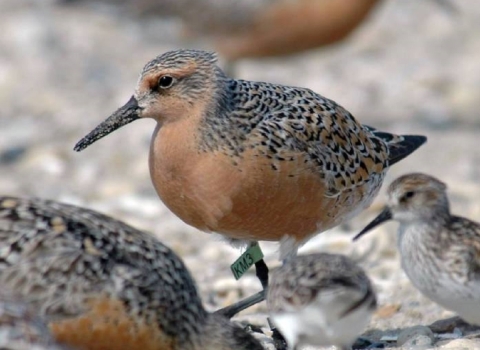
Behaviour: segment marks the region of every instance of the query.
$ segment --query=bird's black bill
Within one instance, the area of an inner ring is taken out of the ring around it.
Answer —
[[[365,234],[370,231],[377,226],[393,218],[390,210],[387,206],[376,218],[372,221],[359,233],[353,238],[354,241],[358,239]]]
[[[81,151],[93,143],[98,140],[119,128],[134,121],[134,120],[139,119],[139,109],[138,102],[133,95],[129,101],[110,116],[87,135],[83,138],[75,145],[74,150],[78,152]]]

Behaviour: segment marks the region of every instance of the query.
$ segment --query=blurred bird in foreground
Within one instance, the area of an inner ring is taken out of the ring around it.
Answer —
[[[209,313],[204,309],[194,281],[180,258],[152,235],[135,229],[119,221],[90,210],[51,201],[0,196],[0,285],[2,290],[28,303],[48,325],[51,332],[58,342],[78,349],[91,350],[206,350],[263,350],[261,344],[249,334],[223,316]],[[0,332],[6,328],[0,324]]]

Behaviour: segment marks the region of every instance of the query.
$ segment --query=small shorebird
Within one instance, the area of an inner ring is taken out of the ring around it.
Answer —
[[[348,350],[360,334],[368,324],[371,316],[376,308],[376,297],[368,277],[361,268],[350,259],[342,255],[320,253],[296,257],[290,259],[277,269],[272,272],[271,282],[268,289],[267,302],[269,313],[274,323],[279,329],[291,349],[297,349],[303,345],[313,345],[320,346],[335,345]]]
[[[476,325],[480,325],[480,224],[465,218],[451,215],[445,184],[432,176],[419,173],[413,173],[399,177],[388,187],[388,203],[384,210],[353,239],[358,238],[382,223],[392,219],[400,223],[397,235],[397,243],[401,258],[402,266],[413,285],[421,291],[425,296],[444,307],[455,312],[466,321]]]
[[[0,284],[3,290],[28,303],[46,321],[51,332],[58,342],[78,349],[93,350],[129,350],[134,349],[151,350],[259,350],[264,349],[257,340],[223,316],[208,313],[203,307],[194,282],[182,261],[176,254],[152,236],[111,218],[93,211],[56,202],[37,199],[24,199],[1,196],[0,201]]]
[[[281,241],[280,256],[282,260],[296,254],[297,248],[314,235],[342,223],[369,206],[378,192],[388,167],[409,155],[427,140],[424,136],[396,135],[379,131],[361,124],[346,110],[336,103],[308,89],[233,79],[228,78],[217,65],[215,54],[196,50],[177,50],[168,52],[147,63],[142,72],[134,94],[128,102],[76,144],[75,150],[80,151],[120,127],[140,118],[152,118],[158,121],[151,142],[149,163],[152,182],[159,196],[171,211],[187,223],[203,231],[220,233],[233,242],[248,245],[255,241]],[[268,269],[261,259],[256,263],[257,274],[264,288],[268,285]]]

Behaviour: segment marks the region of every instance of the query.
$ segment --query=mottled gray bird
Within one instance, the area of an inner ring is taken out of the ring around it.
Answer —
[[[367,325],[376,307],[376,297],[368,277],[361,268],[350,259],[343,255],[321,253],[295,257],[289,260],[273,272],[267,296],[268,309],[273,321],[287,341],[290,349],[298,349],[305,345],[322,346],[335,345],[343,349],[351,349],[351,346]]]
[[[402,266],[411,281],[425,296],[444,307],[457,313],[466,321],[480,326],[480,224],[471,220],[451,214],[445,184],[432,176],[420,173],[413,173],[399,177],[388,187],[388,204],[382,212],[355,237],[356,239],[384,222],[392,219],[399,222],[397,237],[397,243],[401,258]]]
[[[0,284],[3,290],[23,300],[36,310],[48,325],[56,340],[77,349],[94,350],[129,350],[133,349],[152,350],[262,350],[260,343],[244,330],[234,325],[225,317],[208,313],[203,307],[194,282],[183,262],[176,254],[150,234],[135,229],[121,222],[93,211],[56,202],[37,199],[23,199],[11,197],[0,197]]]

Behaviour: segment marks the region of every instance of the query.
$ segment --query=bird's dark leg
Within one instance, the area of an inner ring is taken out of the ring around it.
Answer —
[[[256,273],[257,278],[259,279],[262,286],[265,291],[268,287],[268,285],[269,275],[268,277],[269,271],[268,267],[266,264],[264,260],[265,259],[262,259],[255,263]]]
[[[265,300],[266,292],[268,285],[268,268],[266,264],[263,259],[262,259],[255,263],[256,271],[256,275],[259,279],[262,285],[263,290],[245,299],[226,307],[216,311],[215,313],[221,314],[229,318],[233,317],[236,314],[264,300]]]
[[[238,313],[266,299],[265,298],[266,291],[263,290],[247,298],[228,306],[214,312],[217,314],[220,314],[230,319],[232,317]]]
[[[221,314],[229,318],[233,317],[236,314],[264,300],[266,295],[266,291],[268,287],[268,276],[269,270],[263,258],[255,262],[256,275],[259,280],[262,286],[262,291],[251,296],[245,299],[226,307],[216,311],[216,313]]]

